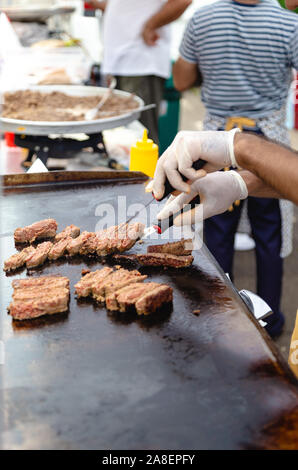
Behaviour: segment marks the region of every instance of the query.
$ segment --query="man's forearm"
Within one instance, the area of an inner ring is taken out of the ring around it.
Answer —
[[[146,22],[146,26],[150,27],[150,29],[157,29],[178,19],[192,2],[192,0],[168,0],[161,8],[156,14],[155,14]]]
[[[298,204],[298,154],[278,144],[266,140],[266,139],[253,135],[242,133],[235,134],[234,145],[234,149],[236,160],[239,166],[253,173],[269,186],[275,190],[277,194]],[[265,197],[278,197],[269,195]]]
[[[271,187],[267,185],[261,179],[251,172],[247,170],[240,170],[239,173],[241,177],[242,177],[246,184],[249,196],[259,197],[272,198],[277,198],[277,199],[281,198],[281,195]]]

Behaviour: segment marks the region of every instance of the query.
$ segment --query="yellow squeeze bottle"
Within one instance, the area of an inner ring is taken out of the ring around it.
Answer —
[[[150,139],[148,139],[146,128],[143,134],[143,139],[136,142],[136,145],[131,147],[130,156],[130,171],[140,171],[149,176],[153,178],[158,158],[158,146]]]

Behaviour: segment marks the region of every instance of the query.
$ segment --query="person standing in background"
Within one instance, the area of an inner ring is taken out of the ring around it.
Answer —
[[[159,106],[163,98],[165,80],[169,77],[171,72],[170,49],[170,29],[169,24],[181,16],[186,9],[192,2],[191,0],[108,0],[106,1],[95,1],[87,2],[93,7],[104,11],[104,21],[103,36],[104,54],[102,68],[103,74],[116,76],[117,82],[117,88],[129,92],[134,93],[143,99],[146,104],[155,103],[157,107],[142,114],[140,121],[149,131],[149,136],[158,144],[158,128]]]
[[[174,66],[174,85],[180,91],[191,88],[201,73],[203,82],[202,89],[202,100],[206,107],[207,111],[204,121],[204,130],[229,130],[235,127],[262,135],[285,145],[290,144],[287,130],[285,126],[285,106],[292,77],[292,68],[298,68],[298,19],[296,15],[283,9],[271,0],[222,0],[197,10],[188,25],[180,49],[180,56]],[[270,306],[274,313],[268,320],[267,331],[274,337],[281,333],[284,321],[280,308],[283,267],[283,261],[281,255],[286,256],[291,252],[291,231],[293,223],[293,209],[290,202],[267,198],[248,197],[247,210],[256,247],[257,275],[257,292]],[[205,240],[208,247],[224,270],[233,278],[234,239],[244,203],[239,201],[231,210],[213,217],[205,221]]]

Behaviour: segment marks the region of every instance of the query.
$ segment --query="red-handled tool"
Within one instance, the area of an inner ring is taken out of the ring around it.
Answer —
[[[146,239],[156,232],[160,235],[170,228],[174,224],[174,220],[182,211],[172,215],[168,218],[156,221],[158,222],[152,226],[145,229],[142,239]],[[171,194],[175,189],[173,188],[168,180],[166,180],[165,185],[165,189],[163,197],[159,200],[155,198],[159,203],[161,201]],[[193,163],[193,168],[197,171],[203,168],[207,162],[202,159],[200,159]],[[200,204],[200,198],[198,194],[188,205],[187,210],[193,209],[196,205]],[[188,181],[186,177],[180,173],[181,176],[184,181]]]
[[[193,209],[196,205],[200,204],[200,198],[198,194],[187,206],[187,210],[187,211],[185,211],[182,210],[174,214],[167,218],[161,220],[157,220],[156,224],[152,225],[152,226],[145,229],[143,234],[142,239],[145,239],[149,237],[153,234],[157,232],[158,234],[162,234],[163,233],[171,227],[174,223],[174,219],[179,215],[184,212],[187,212],[189,210]]]

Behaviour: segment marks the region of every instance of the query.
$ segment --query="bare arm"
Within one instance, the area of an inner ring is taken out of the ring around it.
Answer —
[[[298,153],[288,149],[280,145],[266,140],[257,136],[243,133],[236,133],[234,140],[234,151],[237,163],[241,167],[253,173],[267,185],[274,189],[279,194],[283,197],[292,201],[298,205]],[[271,195],[269,197],[277,197]]]
[[[295,10],[298,6],[298,1],[296,0],[286,0],[285,3],[286,8],[288,8],[290,10]]]
[[[250,196],[259,197],[272,198],[276,198],[278,199],[282,197],[279,193],[266,184],[259,178],[254,174],[247,170],[242,170],[238,172],[245,182],[247,187],[248,193]]]
[[[152,46],[155,44],[159,37],[156,31],[159,28],[166,25],[179,18],[190,4],[192,3],[192,0],[168,0],[161,8],[159,11],[147,20],[143,28],[142,34],[143,38],[147,45]]]
[[[173,76],[174,84],[175,88],[179,91],[184,91],[190,88],[196,84],[200,85],[201,79],[197,63],[192,63],[184,60],[183,58],[179,57],[175,63],[173,67]]]

